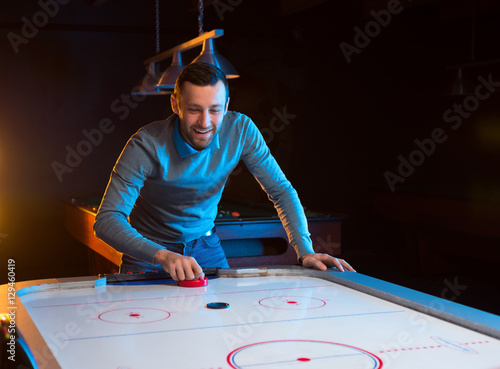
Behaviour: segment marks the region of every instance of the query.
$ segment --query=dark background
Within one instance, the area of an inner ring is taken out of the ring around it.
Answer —
[[[225,35],[215,41],[218,50],[235,66],[242,77],[230,81],[231,97],[230,109],[248,114],[266,134],[271,148],[307,208],[349,215],[343,229],[343,256],[361,272],[440,296],[450,283],[461,286],[457,293],[446,298],[498,313],[498,307],[490,303],[500,296],[498,266],[474,253],[473,244],[469,255],[458,259],[459,271],[426,275],[409,273],[406,264],[404,230],[400,223],[379,216],[373,209],[373,193],[390,190],[384,174],[388,171],[398,175],[399,156],[407,158],[416,147],[414,141],[429,138],[436,127],[444,130],[448,136],[403,183],[396,183],[396,192],[412,190],[498,204],[500,197],[500,95],[497,91],[481,102],[457,130],[444,120],[443,113],[465,98],[442,96],[451,71],[448,67],[463,63],[500,59],[500,2],[480,0],[339,1],[218,0],[205,2],[203,30],[224,29]],[[102,195],[114,163],[128,138],[143,125],[171,114],[168,96],[131,97],[130,92],[145,72],[143,61],[156,54],[154,0],[62,0],[2,2],[0,9],[0,257],[5,269],[0,281],[6,283],[8,258],[15,259],[17,280],[88,275],[87,248],[70,237],[64,226],[63,201],[73,197]],[[160,1],[160,39],[162,51],[198,36],[197,1]],[[342,42],[355,46],[356,26],[363,30],[379,11],[397,3],[404,10],[392,15],[386,26],[379,29],[348,61],[339,46]],[[232,176],[227,188],[227,195],[256,200],[266,198],[254,180],[244,173]],[[499,63],[488,63],[479,68],[470,68],[473,85],[478,85],[477,75],[500,82]],[[94,132],[105,117],[113,128],[91,147],[82,147],[86,132]],[[272,129],[277,110],[290,118],[282,130]],[[78,162],[68,156],[68,152],[79,148],[87,153]],[[182,55],[186,65],[200,52],[199,48]],[[26,22],[44,24],[29,30]],[[51,3],[50,15],[43,5]],[[57,173],[64,166],[69,170]]]

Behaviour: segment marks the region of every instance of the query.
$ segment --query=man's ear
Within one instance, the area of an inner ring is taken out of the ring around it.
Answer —
[[[227,113],[230,99],[228,96],[227,101],[225,106],[225,110],[224,114]]]
[[[172,110],[175,114],[179,115],[179,109],[178,102],[174,94],[173,93],[170,97],[171,106]]]

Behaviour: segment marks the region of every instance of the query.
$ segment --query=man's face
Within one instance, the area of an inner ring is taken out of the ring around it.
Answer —
[[[179,116],[179,125],[180,133],[183,138],[190,146],[199,151],[205,148],[209,145],[220,128],[229,103],[229,98],[226,102],[226,90],[224,85],[220,80],[215,86],[198,86],[188,82],[184,83],[181,94],[177,100],[172,94],[171,103],[173,112]]]

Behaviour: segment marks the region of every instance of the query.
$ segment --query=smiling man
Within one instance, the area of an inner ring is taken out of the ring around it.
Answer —
[[[138,272],[164,269],[176,280],[190,280],[204,277],[202,268],[218,267],[225,268],[229,266],[214,227],[217,209],[227,179],[241,159],[275,205],[291,244],[296,249],[299,260],[305,266],[323,270],[334,265],[341,270],[353,270],[346,261],[326,255],[314,253],[305,215],[297,194],[273,157],[255,124],[246,115],[228,111],[229,98],[227,81],[222,71],[210,64],[194,63],[184,68],[177,80],[171,103],[174,114],[166,120],[154,122],[142,128],[130,138],[115,165],[94,224],[95,235],[123,254],[120,272]]]
[[[188,81],[182,82],[182,91],[178,83],[179,88],[174,93],[171,97],[171,103],[173,112],[179,116],[180,125],[179,130],[182,137],[192,148],[199,151],[205,149],[212,141],[215,136],[219,131],[221,127],[223,119],[227,111],[229,100],[225,84],[219,80],[215,85],[199,86]]]

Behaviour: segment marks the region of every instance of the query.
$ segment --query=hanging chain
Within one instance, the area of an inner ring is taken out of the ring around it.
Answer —
[[[156,54],[159,54],[160,52],[160,15],[159,4],[159,0],[156,0],[155,7],[155,16],[156,36]]]
[[[203,0],[199,0],[198,3],[199,16],[198,17],[199,35],[203,34],[204,33],[203,28],[203,23],[204,9]]]
[[[475,62],[475,47],[476,27],[476,13],[475,0],[472,0],[472,18],[471,45],[471,61]]]

